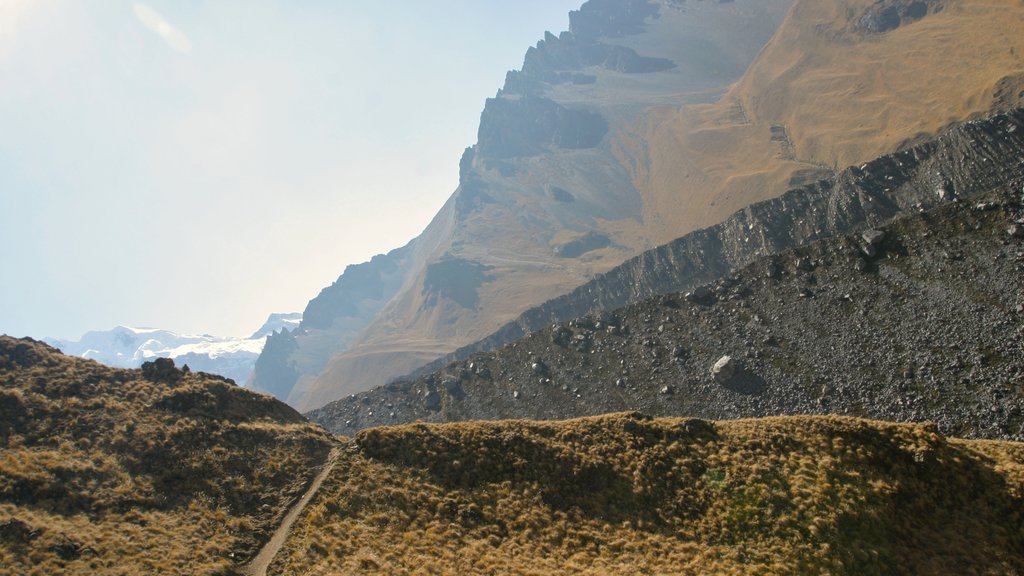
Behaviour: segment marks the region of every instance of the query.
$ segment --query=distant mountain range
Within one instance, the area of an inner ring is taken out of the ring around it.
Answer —
[[[180,334],[168,330],[120,326],[107,330],[86,332],[79,341],[62,340],[49,338],[43,341],[68,355],[94,360],[112,367],[125,368],[136,368],[156,358],[173,358],[179,366],[188,365],[190,369],[219,375],[230,379],[241,385],[246,385],[251,377],[256,360],[262,350],[269,335],[294,329],[300,324],[302,313],[276,313],[270,315],[265,324],[247,338],[214,336],[207,334],[198,335]]]

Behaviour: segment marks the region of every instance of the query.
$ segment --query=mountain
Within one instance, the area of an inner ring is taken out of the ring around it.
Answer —
[[[460,185],[423,233],[401,248],[349,269],[308,304],[300,330],[271,340],[256,371],[254,385],[304,409],[376,385],[486,335],[527,308],[565,292],[652,245],[642,217],[642,205],[627,167],[618,158],[617,137],[651,106],[712,101],[741,76],[783,20],[789,0],[739,0],[735,2],[654,3],[643,0],[589,2],[570,15],[570,32],[547,36],[527,52],[522,69],[508,74],[504,87],[484,105],[476,144],[467,150],[460,163]]]
[[[643,254],[570,293],[531,310],[490,337],[462,350],[417,378],[395,382],[329,404],[307,415],[336,433],[351,434],[365,427],[409,422],[517,418],[561,418],[632,409],[655,415],[689,415],[716,419],[787,414],[836,413],[899,421],[933,420],[943,434],[1024,441],[1024,358],[1020,354],[1024,305],[1019,289],[1024,283],[1024,109],[949,128],[937,138],[840,173],[835,180],[800,189],[751,206],[722,223]],[[712,369],[724,356],[731,359],[717,378]]]
[[[270,397],[239,388],[220,377],[177,369],[171,359],[157,359],[137,369],[118,369],[66,355],[40,342],[0,336],[0,574],[238,574],[236,567],[253,556],[325,461],[335,441],[292,409]]]
[[[239,388],[221,378],[178,369],[170,359],[157,359],[138,369],[119,369],[64,355],[40,342],[0,336],[0,574],[409,574],[413,573],[510,574],[762,573],[905,574],[1020,573],[1024,568],[1024,443],[946,439],[933,424],[896,424],[846,417],[795,417],[716,422],[692,418],[654,418],[635,412],[556,422],[514,421],[412,425],[364,430],[352,438],[334,438],[276,399]]]
[[[1020,106],[1024,98],[1024,5],[994,0],[601,1],[592,0],[570,15],[570,32],[547,36],[527,53],[521,70],[510,72],[502,89],[483,108],[477,142],[461,159],[459,187],[424,232],[404,247],[349,269],[310,303],[301,329],[270,341],[253,382],[304,410],[377,385],[488,335],[532,307],[575,288],[648,249],[721,222],[743,207],[834,176],[845,169],[926,140],[952,124]]]
[[[301,320],[301,314],[297,313],[271,314],[263,326],[247,338],[219,337],[208,335],[185,335],[165,330],[119,326],[108,331],[89,331],[77,342],[55,339],[45,339],[46,343],[70,355],[95,360],[109,366],[124,368],[135,368],[158,357],[175,359],[179,364],[186,365],[195,370],[223,376],[243,385],[247,384],[251,376],[257,359],[264,346],[267,337],[276,333],[296,328]]]
[[[930,424],[890,424],[843,417],[798,417],[722,422],[677,418],[651,419],[635,412],[561,422],[514,421],[391,427],[363,431],[356,437],[296,525],[270,570],[276,574],[837,574],[1018,574],[1024,570],[1024,446],[1018,443],[945,439]]]

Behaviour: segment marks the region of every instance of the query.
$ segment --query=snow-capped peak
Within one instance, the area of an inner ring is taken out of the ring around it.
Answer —
[[[207,334],[197,335],[181,334],[161,329],[132,327],[119,325],[109,330],[86,332],[78,342],[48,338],[43,340],[66,354],[95,360],[114,367],[129,368],[139,367],[144,362],[163,357],[175,359],[179,366],[187,364],[194,370],[209,372],[230,378],[240,385],[244,385],[251,375],[256,359],[262,350],[267,335],[282,329],[294,329],[301,321],[301,313],[272,314],[260,329],[248,338],[218,337]]]

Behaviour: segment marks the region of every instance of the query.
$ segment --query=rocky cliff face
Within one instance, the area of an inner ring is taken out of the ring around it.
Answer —
[[[655,295],[687,290],[712,281],[762,256],[859,227],[886,221],[901,213],[912,212],[1013,184],[1022,177],[1020,154],[1024,146],[1024,112],[1019,109],[981,121],[966,123],[944,132],[941,137],[841,172],[835,177],[790,192],[778,198],[754,204],[719,225],[690,234],[638,256],[568,293],[531,309],[486,338],[422,367],[416,374],[426,374],[473,353],[497,348],[551,324],[601,310],[611,310]]]
[[[627,169],[616,157],[614,138],[652,106],[706,101],[721,93],[744,72],[780,24],[791,0],[662,2],[635,0],[624,2],[590,1],[570,16],[570,32],[549,34],[527,53],[522,70],[509,72],[504,88],[484,105],[476,144],[467,150],[460,166],[460,186],[421,236],[397,252],[351,268],[309,305],[300,331],[272,339],[257,367],[256,385],[304,409],[381,383],[488,334],[529,307],[571,289],[649,246],[640,200]]]
[[[933,420],[947,434],[1024,439],[1024,390],[1017,385],[1024,371],[1020,355],[1024,308],[1019,289],[1024,279],[1024,110],[954,127],[938,138],[840,173],[836,178],[751,206],[722,224],[645,253],[571,293],[536,308],[437,371],[330,404],[310,415],[336,432],[351,433],[365,426],[419,420],[452,420],[513,417],[552,418],[636,408],[651,413],[721,418],[802,413],[848,413],[892,420]],[[468,352],[491,349],[527,332],[532,334],[491,352]]]
[[[309,302],[302,316],[302,323],[295,329],[270,334],[260,356],[256,359],[252,385],[254,389],[272,394],[283,401],[287,399],[301,377],[309,378],[321,371],[332,353],[347,347],[358,332],[367,325],[400,288],[409,263],[409,256],[415,241],[409,245],[372,258],[370,262],[348,266],[337,280]]]
[[[392,297],[375,312],[346,327],[348,337],[311,330],[277,366],[296,373],[287,398],[302,409],[376,385],[487,335],[539,303],[571,291],[647,249],[722,222],[751,205],[818,182],[841,188],[846,180],[881,178],[852,171],[837,179],[837,172],[898,150],[911,149],[953,124],[1019,106],[1024,98],[1024,5],[991,0],[639,1],[589,2],[572,15],[570,32],[548,35],[527,53],[522,70],[509,73],[504,88],[484,106],[477,143],[462,157],[460,186],[423,235],[415,240]],[[906,206],[863,207],[859,199],[812,209],[802,222],[776,210],[814,205],[809,187],[783,203],[746,213],[752,229],[793,227],[760,240],[737,228],[696,262],[720,273],[737,264],[747,242],[769,251],[789,244],[784,239],[810,240],[846,221],[858,221]],[[636,263],[636,273],[609,290],[642,294],[660,275],[676,276],[672,251]],[[583,295],[587,308],[622,304],[618,295]],[[458,271],[459,289],[438,289],[440,270]]]

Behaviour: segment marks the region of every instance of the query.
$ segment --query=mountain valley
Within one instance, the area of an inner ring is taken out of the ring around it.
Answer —
[[[1024,34],[1024,3],[1019,0],[589,0],[569,15],[569,31],[545,34],[482,109],[476,140],[461,157],[458,186],[421,235],[387,253],[348,267],[298,314],[273,315],[251,338],[223,338],[126,327],[87,333],[78,343],[0,336],[0,576],[182,574],[249,576],[308,574],[1024,574]]]

